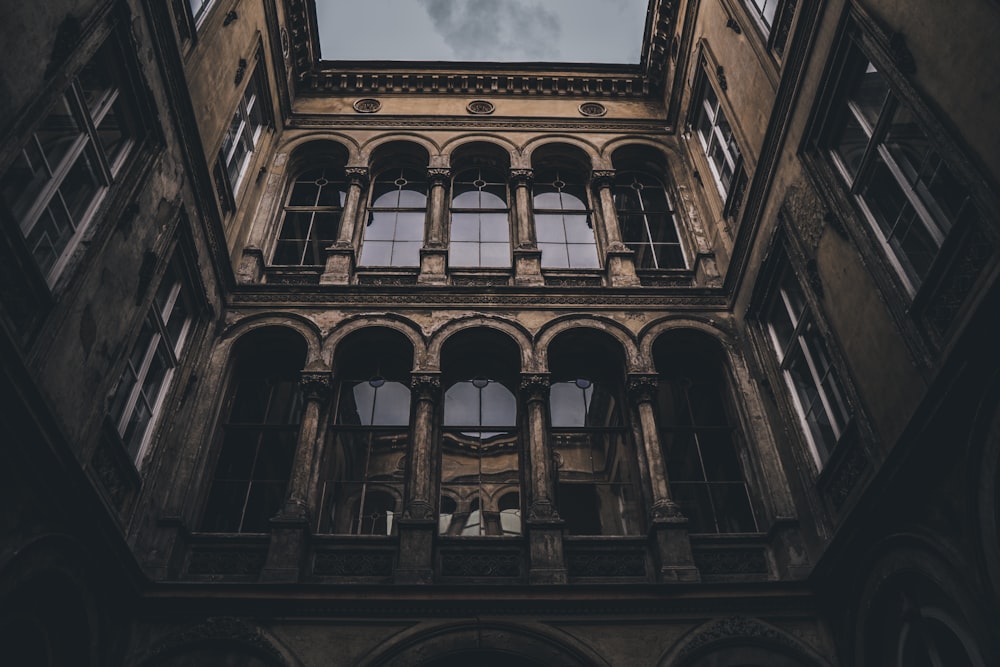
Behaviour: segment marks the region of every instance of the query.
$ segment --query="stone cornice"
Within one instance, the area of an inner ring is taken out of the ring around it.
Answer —
[[[597,132],[632,132],[648,135],[666,136],[673,133],[673,128],[665,125],[662,120],[636,119],[581,118],[577,120],[553,118],[506,118],[497,116],[485,117],[481,116],[469,117],[412,116],[370,115],[335,116],[323,114],[296,114],[289,119],[286,127],[298,129],[320,129],[330,127],[358,129],[405,128],[417,128],[452,129],[471,128],[495,130],[535,130],[539,131],[570,130]]]
[[[390,95],[397,94],[536,96],[612,99],[641,99],[658,96],[665,78],[678,3],[671,0],[651,0],[643,44],[641,63],[635,66],[594,64],[550,63],[418,63],[320,60],[314,0],[287,0],[285,7],[292,72],[298,94]]]

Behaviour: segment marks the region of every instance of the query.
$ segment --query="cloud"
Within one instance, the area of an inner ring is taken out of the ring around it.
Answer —
[[[556,13],[543,7],[540,2],[528,0],[493,0],[486,2],[471,0],[417,0],[426,10],[437,31],[460,60],[557,60],[559,55],[560,22]]]

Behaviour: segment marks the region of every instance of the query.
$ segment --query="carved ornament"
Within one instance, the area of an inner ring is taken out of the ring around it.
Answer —
[[[629,397],[633,404],[647,403],[651,402],[655,399],[659,381],[657,374],[632,374],[628,376],[627,387]]]
[[[427,177],[431,184],[446,184],[451,177],[451,169],[444,167],[433,167],[426,170]]]
[[[411,375],[411,388],[419,400],[436,400],[440,393],[441,389],[441,379],[439,374],[435,373],[422,373]]]
[[[373,98],[363,98],[354,102],[353,107],[356,112],[361,113],[376,113],[381,110],[382,103],[378,100]]]
[[[366,167],[346,167],[344,170],[345,174],[349,180],[351,185],[359,185],[363,187],[368,181],[370,176],[369,169]]]
[[[524,185],[526,186],[530,184],[534,177],[533,169],[510,169],[510,179],[517,185]]]
[[[330,392],[332,383],[332,379],[329,372],[311,372],[307,371],[300,374],[300,386],[306,400],[320,401],[326,398]]]
[[[486,100],[474,100],[468,104],[466,108],[468,113],[476,115],[487,115],[491,114],[495,111],[495,107],[493,103]]]
[[[600,117],[606,115],[607,109],[603,104],[596,102],[587,102],[580,105],[578,108],[580,114],[587,117]]]
[[[522,374],[519,389],[526,397],[528,401],[546,401],[548,396],[550,387],[550,376],[547,374]]]
[[[734,639],[749,639],[762,640],[791,649],[798,655],[802,655],[802,650],[794,641],[782,633],[753,619],[739,616],[735,616],[720,620],[698,634],[690,641],[684,647],[676,657],[680,660],[714,643],[730,641]]]
[[[605,188],[609,188],[613,186],[616,174],[616,170],[593,170],[591,179],[594,186],[599,189]]]
[[[264,637],[258,628],[239,618],[225,616],[221,617],[209,617],[201,624],[172,634],[155,645],[151,652],[152,656],[162,655],[175,652],[189,646],[222,640],[240,643],[265,653],[279,665],[287,667],[288,663],[274,645]]]

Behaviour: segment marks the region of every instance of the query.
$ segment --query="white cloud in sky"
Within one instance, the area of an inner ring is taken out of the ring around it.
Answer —
[[[339,0],[316,0],[323,58],[333,60],[381,60],[528,61],[619,63],[638,63],[648,0],[372,0],[346,3]]]

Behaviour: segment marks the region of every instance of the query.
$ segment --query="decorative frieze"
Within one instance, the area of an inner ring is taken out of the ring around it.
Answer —
[[[359,577],[386,577],[392,575],[393,567],[393,553],[389,551],[363,551],[359,550],[345,551],[318,551],[315,555],[312,574],[316,576]]]
[[[765,553],[763,548],[734,548],[724,549],[715,548],[711,549],[694,549],[693,554],[695,563],[702,577],[713,576],[767,575],[769,570]]]
[[[446,551],[441,554],[441,576],[446,577],[492,578],[518,578],[522,576],[522,558],[520,553],[491,551],[487,552],[480,552],[456,551]]]
[[[570,577],[579,578],[646,577],[646,551],[638,550],[624,550],[593,552],[568,550],[566,558],[567,562],[567,572]]]
[[[355,101],[353,105],[354,110],[359,113],[376,113],[380,111],[382,106],[381,102],[374,98],[363,98]]]

